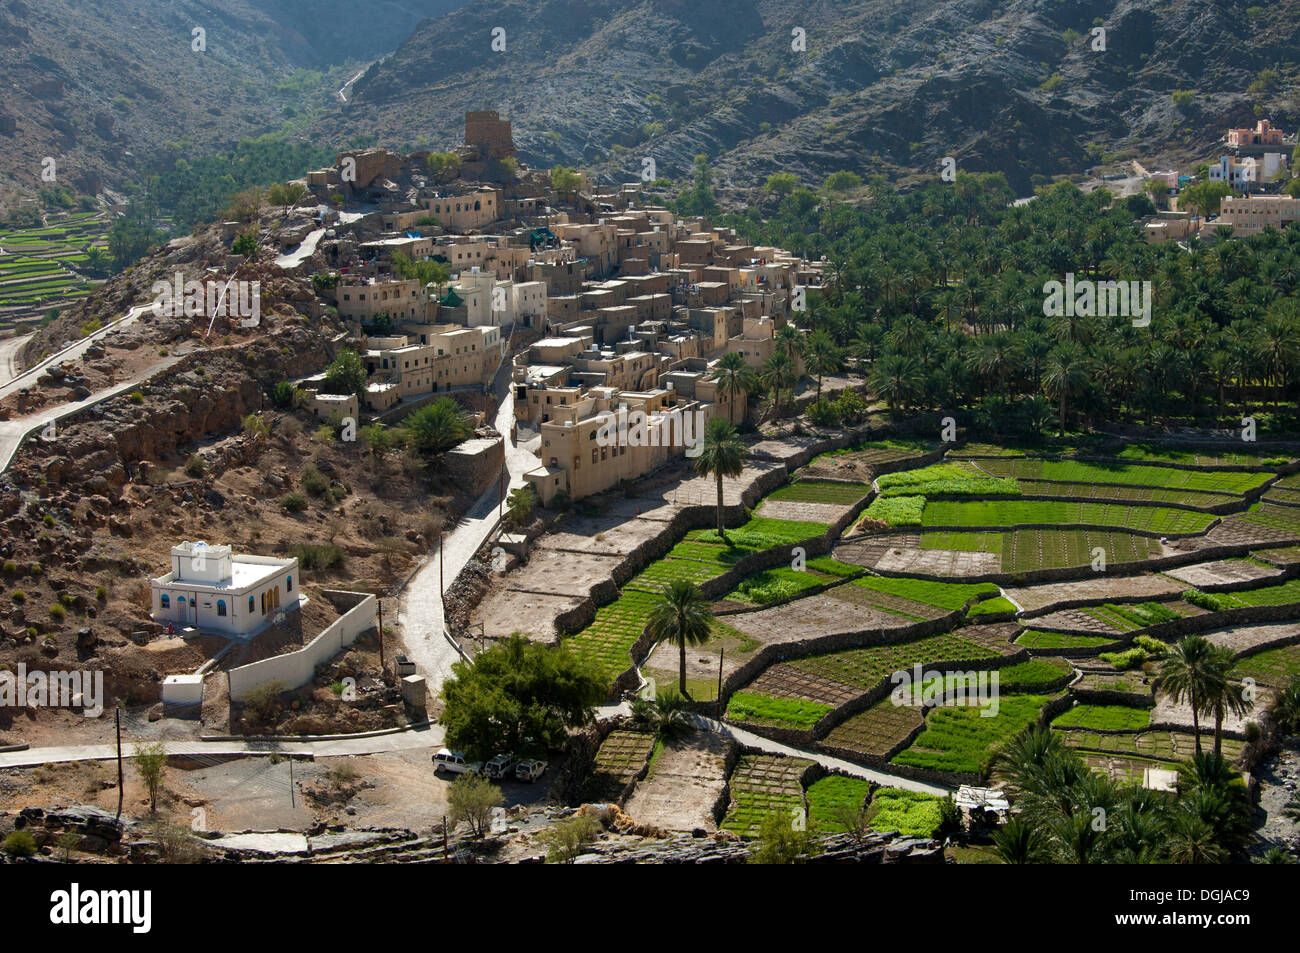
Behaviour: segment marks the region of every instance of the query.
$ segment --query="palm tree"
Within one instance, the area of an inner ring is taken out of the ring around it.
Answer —
[[[738,352],[730,352],[719,358],[714,367],[713,378],[719,389],[728,395],[729,403],[728,421],[730,419],[740,393],[750,394],[757,388],[757,375]],[[740,420],[744,419],[745,414],[743,406]]]
[[[1216,676],[1204,701],[1204,710],[1215,718],[1214,745],[1214,755],[1219,756],[1222,750],[1222,725],[1226,715],[1243,716],[1253,707],[1253,701],[1247,698],[1241,684],[1234,682],[1232,674],[1236,664],[1235,654],[1230,647],[1215,645],[1212,649],[1212,663]]]
[[[809,371],[817,375],[816,399],[819,404],[821,400],[823,374],[836,372],[839,368],[842,360],[842,353],[825,331],[816,331],[807,344],[807,366]]]
[[[1205,700],[1213,694],[1213,687],[1218,676],[1215,670],[1215,658],[1212,644],[1201,635],[1188,635],[1178,642],[1167,652],[1161,663],[1159,672],[1160,686],[1176,703],[1187,702],[1191,707],[1196,755],[1202,755],[1199,733],[1199,715],[1205,706]]]
[[[910,356],[890,352],[880,359],[873,368],[869,383],[876,396],[885,400],[891,412],[901,405],[905,410],[911,401],[920,391],[924,382],[924,375],[918,360]]]
[[[793,362],[794,357],[803,354],[805,344],[804,337],[794,325],[787,323],[778,330],[774,337],[777,349]]]
[[[786,390],[790,390],[792,395],[797,379],[794,363],[788,355],[778,350],[771,355],[764,364],[759,376],[761,383],[772,393],[775,410],[779,413],[782,393]]]
[[[704,644],[710,638],[713,616],[708,601],[701,595],[697,586],[688,580],[678,579],[666,585],[661,596],[648,615],[648,632],[655,641],[666,641],[679,647],[679,690],[682,695],[687,695],[686,676],[686,647]]]
[[[721,417],[711,419],[706,426],[699,456],[695,459],[694,468],[697,473],[704,476],[711,474],[716,476],[717,498],[717,530],[720,538],[726,543],[724,523],[724,496],[723,477],[737,477],[742,472],[749,450],[729,422]]]
[[[1077,344],[1069,341],[1055,348],[1049,356],[1041,384],[1048,397],[1057,400],[1059,408],[1059,419],[1058,436],[1064,437],[1067,403],[1083,390],[1089,379],[1089,372],[1085,362],[1083,353]]]
[[[1030,864],[1040,862],[1044,853],[1038,828],[1017,817],[1013,817],[992,835],[996,851],[1006,864]]]
[[[507,498],[506,506],[507,516],[511,524],[516,527],[525,525],[529,520],[533,512],[535,501],[535,495],[531,486],[524,486],[511,491]]]

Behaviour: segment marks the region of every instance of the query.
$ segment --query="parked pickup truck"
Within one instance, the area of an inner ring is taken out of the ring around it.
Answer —
[[[532,783],[542,776],[547,768],[547,762],[539,760],[520,760],[515,769],[515,776],[517,780]]]
[[[482,771],[483,766],[481,762],[467,762],[463,753],[441,748],[432,758],[436,771],[443,770],[453,773],[478,773]]]
[[[519,761],[515,755],[502,753],[496,755],[487,761],[484,767],[484,773],[489,779],[500,781],[512,776]]]

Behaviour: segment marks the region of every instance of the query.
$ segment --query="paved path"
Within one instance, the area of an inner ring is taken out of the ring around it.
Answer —
[[[35,383],[36,377],[48,367],[65,363],[80,358],[92,343],[117,330],[128,326],[136,321],[141,314],[153,305],[147,304],[133,307],[126,314],[89,335],[50,355],[29,369],[0,385],[0,400]]]
[[[91,394],[83,400],[67,402],[50,406],[28,416],[14,420],[0,422],[0,474],[7,469],[24,438],[32,431],[43,428],[47,424],[136,388],[144,381],[172,366],[183,358],[185,354],[175,354],[151,366],[141,375]]]
[[[340,212],[338,222],[312,230],[295,249],[291,252],[277,256],[275,263],[280,269],[289,270],[295,268],[314,253],[321,239],[329,228],[337,228],[361,218],[368,213],[360,212]]]
[[[441,560],[436,549],[405,587],[398,613],[406,653],[425,677],[430,696],[436,695],[451,672],[451,665],[460,660],[459,654],[444,636],[445,624],[440,589],[440,562],[443,584],[449,589],[459,573],[483,544],[498,523],[499,485],[487,489],[444,541]],[[514,403],[510,364],[506,360],[496,375],[496,390],[501,402],[494,423],[497,430],[505,436],[508,491],[524,485],[523,473],[540,465],[537,456],[515,446],[510,436],[514,418]]]
[[[0,340],[0,387],[8,383],[18,375],[18,366],[17,359],[18,353],[30,338],[31,334]]]
[[[953,789],[912,779],[873,769],[817,752],[808,751],[778,742],[700,715],[693,715],[692,719],[698,728],[719,732],[746,746],[756,748],[765,752],[813,760],[825,767],[883,785],[942,797],[952,793]]]
[[[209,756],[233,755],[262,756],[273,754],[297,754],[324,757],[373,754],[441,746],[445,731],[439,724],[424,728],[364,737],[329,740],[279,741],[220,741],[206,742],[194,740],[160,742],[169,755],[186,755]],[[33,766],[41,764],[109,760],[116,758],[116,746],[112,744],[34,747],[24,751],[0,752],[0,768]],[[133,752],[136,741],[123,738],[123,755],[128,758]]]

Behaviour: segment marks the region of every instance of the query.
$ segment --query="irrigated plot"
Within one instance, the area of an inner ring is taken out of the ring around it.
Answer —
[[[1028,612],[1035,612],[1059,603],[1111,599],[1122,597],[1150,599],[1180,594],[1187,586],[1163,575],[1149,574],[1126,576],[1113,576],[1090,572],[1084,579],[1005,588],[1006,595]]]
[[[967,630],[921,637],[912,641],[810,656],[785,663],[801,671],[866,691],[876,686],[893,672],[910,671],[914,665],[934,666],[946,663],[959,664],[1000,657],[1013,651],[1009,644],[1000,645],[992,639],[977,640]]]
[[[874,758],[884,758],[925,723],[921,707],[910,705],[896,705],[888,696],[869,708],[851,716],[832,729],[823,740],[826,745]]]
[[[1253,559],[1233,558],[1203,563],[1167,570],[1165,575],[1193,587],[1199,588],[1249,582],[1278,575],[1280,570],[1273,566],[1263,565]]]
[[[1031,650],[1049,651],[1060,649],[1087,649],[1108,645],[1116,641],[1115,635],[1095,636],[1087,636],[1034,629],[1027,629],[1015,639],[1015,644]]]
[[[734,742],[717,733],[697,732],[684,739],[664,745],[653,758],[646,777],[637,784],[626,804],[626,812],[639,823],[671,831],[717,830],[713,810],[726,784],[725,766],[728,753]]]
[[[1025,496],[1041,496],[1111,502],[1145,502],[1183,505],[1207,509],[1215,506],[1240,502],[1240,496],[1186,490],[1099,484],[1081,484],[1026,480],[1019,480],[1021,491]]]
[[[1194,739],[1190,733],[1155,730],[1118,734],[1100,733],[1082,730],[1060,731],[1061,740],[1068,746],[1082,751],[1153,759],[1174,762],[1190,759],[1195,751]],[[1224,756],[1234,761],[1240,756],[1244,742],[1231,738],[1223,738],[1222,743]],[[1202,737],[1202,746],[1206,745],[1207,739]]]
[[[651,593],[628,590],[613,602],[598,609],[592,623],[580,632],[564,640],[564,644],[579,654],[596,662],[611,680],[631,665],[630,650],[644,630],[650,611],[659,597]]]
[[[760,754],[747,754],[740,758],[732,774],[729,784],[732,802],[721,827],[743,836],[755,836],[764,817],[776,812],[783,818],[793,820],[804,816],[804,806],[802,777],[813,762],[806,759]]]
[[[1050,700],[1050,696],[1010,694],[1000,697],[996,716],[986,717],[984,709],[978,706],[940,707],[929,710],[926,715],[926,727],[910,746],[893,757],[891,763],[939,771],[973,774],[979,774],[989,765],[1001,746],[1038,719],[1041,709]]]
[[[587,788],[588,799],[592,800],[617,801],[623,792],[645,765],[655,745],[655,737],[653,733],[616,730],[609,734],[598,749]]]
[[[844,633],[857,633],[894,629],[914,624],[915,618],[890,613],[852,600],[853,593],[847,585],[838,587],[783,605],[726,616],[728,624],[763,644],[775,644],[799,641],[813,637]]]
[[[922,514],[922,526],[929,527],[1101,526],[1163,534],[1187,534],[1203,532],[1215,519],[1213,515],[1195,511],[1155,506],[1143,506],[1068,500],[963,500],[959,501],[927,501]]]
[[[1275,688],[1285,688],[1300,672],[1300,644],[1294,644],[1272,649],[1268,649],[1239,660],[1235,670],[1237,676],[1243,678],[1252,678],[1260,684]]]
[[[1118,484],[1239,495],[1258,487],[1274,474],[1228,471],[1186,470],[1152,465],[1121,463],[1093,463],[1074,460],[1049,460],[1032,458],[981,460],[980,468],[996,476],[1079,484]]]

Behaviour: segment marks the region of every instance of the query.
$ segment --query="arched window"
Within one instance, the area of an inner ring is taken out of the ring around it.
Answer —
[[[293,591],[293,580],[291,575],[286,577],[287,589],[288,593]]]
[[[227,608],[225,600],[217,600],[217,614],[219,617],[223,617],[227,616]]]
[[[170,598],[168,594],[162,594],[160,598],[160,605],[162,609],[170,609]]]
[[[178,596],[177,600],[178,608],[185,606],[187,599],[183,596]]]
[[[255,596],[250,595],[248,599],[248,611],[250,614],[254,612],[255,608]]]

